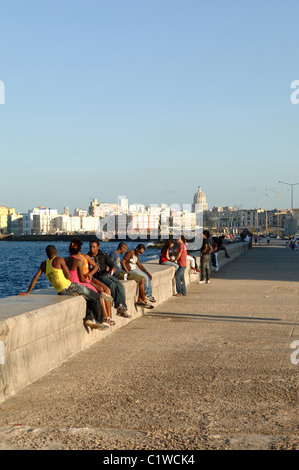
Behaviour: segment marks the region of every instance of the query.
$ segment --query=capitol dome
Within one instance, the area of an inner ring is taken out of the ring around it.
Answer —
[[[206,197],[204,193],[202,191],[200,186],[199,185],[198,190],[194,195],[193,202],[193,207],[195,210],[195,205],[202,205],[202,209],[207,211],[208,207],[206,200]]]

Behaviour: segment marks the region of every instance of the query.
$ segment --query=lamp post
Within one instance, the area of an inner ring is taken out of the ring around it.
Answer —
[[[277,181],[280,183],[285,184],[291,186],[291,210],[295,209],[294,208],[293,199],[293,187],[299,184],[299,183],[292,183],[294,184],[284,182],[282,181]]]
[[[279,193],[284,192],[286,192],[284,191],[276,191],[269,189],[271,188],[267,189],[266,187],[266,191],[270,191],[276,193],[277,195],[277,238],[279,238]],[[286,191],[290,191],[289,189],[287,190]]]

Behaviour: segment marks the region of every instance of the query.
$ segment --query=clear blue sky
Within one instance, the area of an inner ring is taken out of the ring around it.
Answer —
[[[0,105],[0,141],[1,169],[0,203],[24,212],[38,204],[62,210],[64,206],[88,208],[89,203],[95,196],[101,202],[117,202],[117,195],[127,195],[129,203],[184,204],[191,203],[198,186],[204,190],[210,208],[214,205],[241,205],[249,208],[264,207],[264,196],[255,194],[254,189],[264,193],[266,186],[280,192],[279,203],[281,208],[290,208],[290,194],[278,180],[294,183],[299,182],[298,146],[299,124],[299,106],[291,103],[291,82],[299,79],[298,55],[299,33],[299,2],[294,0],[124,0],[11,0],[0,4],[0,79],[5,85],[5,104]],[[276,208],[276,194],[269,193],[268,208]],[[299,207],[299,184],[294,191],[295,206]]]

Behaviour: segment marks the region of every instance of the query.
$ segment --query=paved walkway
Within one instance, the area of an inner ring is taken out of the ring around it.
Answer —
[[[145,449],[151,450],[240,449],[298,449],[297,429],[298,365],[290,359],[299,357],[291,347],[292,341],[299,340],[298,313],[299,253],[286,249],[284,243],[275,241],[276,245],[255,247],[214,274],[210,285],[191,284],[188,288],[188,296],[181,298],[173,297],[159,307],[127,325],[91,348],[76,355],[60,367],[0,405],[0,448],[7,449]]]

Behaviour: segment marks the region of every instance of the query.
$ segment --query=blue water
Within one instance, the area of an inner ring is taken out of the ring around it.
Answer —
[[[11,296],[27,290],[32,279],[41,264],[47,257],[45,251],[46,246],[52,243],[47,241],[33,242],[24,242],[26,241],[16,242],[2,241],[0,244],[0,298]],[[139,257],[142,263],[159,257],[160,251],[153,248],[147,248],[142,256]],[[55,244],[58,252],[58,256],[66,257],[68,254],[69,242],[60,241],[56,241]],[[100,242],[100,249],[108,254],[117,248],[118,242]],[[39,289],[48,288],[50,285],[45,275],[42,275],[36,284],[35,289]],[[89,245],[86,241],[82,247],[82,253],[87,253],[89,249]],[[133,249],[139,244],[135,242],[127,242],[128,248]],[[147,247],[149,242],[147,241],[142,243]]]

